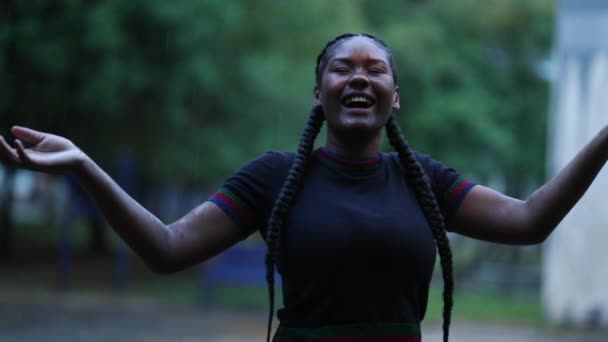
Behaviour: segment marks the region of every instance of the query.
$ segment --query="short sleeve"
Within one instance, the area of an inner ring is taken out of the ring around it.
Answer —
[[[229,178],[225,182],[208,200],[219,206],[241,229],[246,236],[265,226],[272,204],[285,179],[293,158],[290,153],[280,152],[268,152],[249,162]]]
[[[464,178],[456,171],[452,168],[446,166],[442,163],[433,159],[429,156],[424,154],[415,153],[417,159],[421,165],[429,179],[433,191],[445,220],[448,221],[458,210],[462,202],[468,193],[476,184],[470,180]]]

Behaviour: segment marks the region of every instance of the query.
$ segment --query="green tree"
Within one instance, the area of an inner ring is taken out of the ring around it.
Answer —
[[[24,124],[66,135],[96,157],[110,158],[127,145],[137,152],[141,163],[156,181],[179,178],[198,182],[224,176],[265,147],[276,147],[290,139],[290,147],[295,145],[296,126],[303,122],[311,100],[314,58],[322,43],[332,37],[327,32],[339,32],[338,28],[358,21],[356,9],[344,11],[334,4],[312,1],[303,12],[301,6],[273,1],[244,2],[206,1],[85,1],[64,0],[52,2],[9,1],[1,29],[3,46],[8,52],[0,67],[7,76],[2,84],[0,106],[3,122]],[[282,15],[270,17],[275,12]]]
[[[548,84],[539,74],[538,65],[549,57],[553,25],[554,2],[546,0],[524,1],[480,1],[468,0],[455,2],[441,1],[415,1],[386,4],[384,8],[371,1],[365,1],[371,24],[377,28],[393,48],[400,74],[400,89],[404,109],[400,117],[406,133],[416,148],[429,153],[483,182],[497,176],[505,180],[508,194],[525,197],[531,183],[538,184],[544,179],[545,127],[548,108]]]
[[[313,73],[315,57],[326,41],[343,32],[370,32],[383,38],[392,47],[398,66],[402,107],[399,117],[413,146],[484,182],[495,174],[505,179],[513,196],[525,192],[527,179],[538,182],[543,178],[544,131],[548,86],[537,74],[536,67],[548,54],[552,28],[553,3],[547,0],[378,1],[366,0],[306,1],[270,1],[185,0],[170,2],[158,0],[44,1],[11,0],[0,3],[0,111],[1,133],[6,133],[11,124],[20,124],[65,135],[108,168],[113,170],[121,150],[132,149],[147,180],[156,185],[178,182],[202,188],[221,181],[249,159],[268,149],[293,149],[312,102]]]
[[[64,0],[49,2],[12,0],[0,4],[0,45],[5,53],[0,58],[0,120],[6,124],[0,128],[5,135],[11,125],[20,124],[67,136],[109,170],[115,169],[120,151],[129,149],[135,152],[139,168],[145,170],[146,179],[156,185],[173,182],[201,185],[216,182],[265,149],[294,147],[311,102],[314,58],[320,44],[331,37],[341,26],[356,22],[356,9],[344,11],[333,3],[312,2],[305,11],[298,5],[269,1],[246,2],[213,0],[176,2],[133,0],[80,1]],[[11,224],[7,223],[3,231],[9,233]]]

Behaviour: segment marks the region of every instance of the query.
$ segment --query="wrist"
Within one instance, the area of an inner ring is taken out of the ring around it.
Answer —
[[[89,175],[95,167],[95,163],[90,157],[80,150],[78,150],[78,153],[74,163],[70,168],[70,172],[75,176],[80,179],[85,178],[88,173]]]

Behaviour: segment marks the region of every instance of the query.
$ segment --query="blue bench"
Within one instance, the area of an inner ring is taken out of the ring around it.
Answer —
[[[203,264],[200,268],[199,278],[202,298],[201,301],[208,304],[213,302],[214,292],[225,287],[236,288],[266,287],[266,277],[265,264],[264,260],[266,251],[266,245],[261,241],[260,243],[250,244],[241,243],[236,245]],[[279,275],[275,272],[275,287],[277,290],[277,296],[281,284]]]

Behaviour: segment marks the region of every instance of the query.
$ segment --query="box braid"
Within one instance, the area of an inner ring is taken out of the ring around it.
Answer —
[[[451,250],[447,236],[443,217],[440,211],[435,198],[423,169],[415,157],[414,154],[397,123],[394,115],[391,115],[386,125],[386,131],[388,139],[391,144],[399,154],[401,162],[405,169],[405,177],[408,183],[414,188],[417,199],[426,217],[437,245],[438,254],[439,253],[444,283],[444,288],[443,297],[444,301],[443,318],[443,338],[444,342],[448,342],[449,332],[449,327],[451,319],[451,311],[453,304],[453,278],[452,255]]]
[[[305,164],[312,151],[314,145],[314,141],[319,132],[324,120],[324,114],[320,106],[315,106],[312,110],[302,134],[296,154],[285,181],[273,206],[270,217],[266,234],[267,252],[265,260],[266,266],[266,279],[268,283],[270,306],[268,322],[267,341],[270,341],[270,336],[272,328],[272,321],[274,314],[274,274],[275,266],[279,261],[279,255],[281,235],[281,227],[283,226],[287,211],[299,188],[304,170]]]
[[[405,139],[392,114],[386,126],[388,139],[399,154],[401,161],[405,168],[405,176],[408,183],[414,187],[417,198],[429,223],[436,242],[441,262],[444,280],[444,304],[443,321],[444,342],[448,341],[451,310],[453,303],[452,294],[453,290],[452,261],[451,251],[445,229],[443,219],[435,198],[422,168],[416,159],[408,143]],[[269,342],[272,329],[272,322],[274,314],[274,276],[275,266],[280,258],[281,229],[283,225],[287,211],[299,189],[306,162],[311,153],[315,139],[319,132],[324,120],[324,113],[319,105],[312,110],[307,123],[302,134],[297,152],[286,179],[273,206],[270,217],[266,234],[267,252],[265,260],[266,266],[266,278],[268,283],[270,307],[268,321],[267,341]],[[316,86],[320,85],[323,72],[327,64],[329,53],[345,40],[359,36],[367,37],[380,46],[387,54],[395,83],[397,83],[397,75],[392,54],[387,45],[380,38],[364,33],[357,34],[345,33],[328,42],[317,58],[315,72]]]

